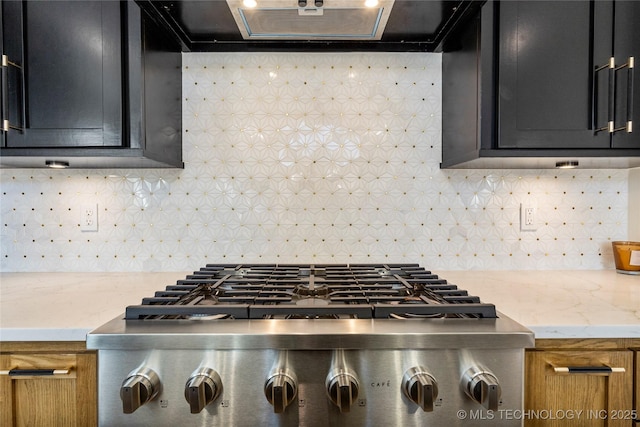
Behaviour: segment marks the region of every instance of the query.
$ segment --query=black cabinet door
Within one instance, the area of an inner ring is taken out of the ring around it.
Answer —
[[[32,147],[117,147],[123,145],[123,106],[121,32],[121,4],[116,1],[6,1],[2,3],[3,37],[3,53],[15,66],[2,71],[8,76],[6,80],[8,113],[12,127],[5,135],[4,146],[9,148]]]
[[[141,148],[145,157],[174,166],[183,167],[182,158],[182,56],[179,43],[170,37],[168,32],[160,26],[134,3],[130,1],[127,8],[128,20],[127,34],[128,42],[128,82],[129,108],[127,116],[131,148]]]
[[[494,2],[488,2],[477,16],[467,24],[466,28],[457,39],[458,43],[442,54],[442,135],[443,141],[442,166],[447,167],[476,159],[484,143],[490,147],[495,136],[494,110],[495,106],[494,51]]]
[[[592,57],[593,45],[610,45],[611,35],[593,38],[594,3],[586,1],[509,1],[500,3],[498,77],[499,83],[497,112],[499,116],[498,148],[610,148],[609,132],[593,132],[594,103],[605,102],[592,95],[594,84],[594,65]]]
[[[613,33],[613,53],[615,68],[614,114],[612,118],[614,131],[612,138],[612,148],[640,148],[640,74],[635,68],[640,59],[640,1],[617,1],[612,4],[614,8]]]
[[[532,1],[489,1],[483,6],[481,15],[460,38],[460,43],[443,52],[443,168],[552,168],[561,160],[579,160],[581,167],[610,168],[631,168],[640,165],[640,82],[635,66],[640,55],[640,1]],[[632,57],[634,68],[628,67]]]
[[[640,114],[640,85],[633,66],[640,53],[640,1],[547,1],[514,2],[508,1],[500,3],[499,36],[499,93],[497,109],[499,120],[498,148],[606,148],[640,148],[640,133],[633,129]]]

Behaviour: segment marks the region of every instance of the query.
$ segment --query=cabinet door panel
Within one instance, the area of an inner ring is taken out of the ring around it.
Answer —
[[[499,92],[498,109],[500,130],[498,144],[499,148],[609,148],[609,135],[604,131],[594,137],[592,128],[592,87],[593,65],[590,41],[593,10],[590,2],[562,2],[532,1],[528,2],[504,2],[500,4],[499,55]]]
[[[175,101],[182,99],[182,86],[181,71],[182,59],[179,47],[167,37],[164,30],[156,25],[153,21],[147,18],[142,23],[144,74],[144,113],[143,120],[145,140],[145,151],[147,155],[170,162],[174,158],[181,159],[181,104]]]
[[[25,3],[26,24],[25,29],[25,62],[28,66],[28,85],[27,89],[29,112],[29,123],[31,128],[102,128],[101,82],[98,78],[102,75],[102,37],[101,4],[96,2],[79,2],[71,7],[64,3],[57,3],[53,6],[39,3]],[[51,20],[51,15],[66,14],[74,13],[74,17],[72,23],[58,17]]]
[[[22,23],[21,34],[6,34],[4,44],[5,50],[11,57],[20,58],[23,68],[23,83],[17,94],[23,99],[11,100],[14,104],[9,111],[21,112],[24,118],[24,131],[13,130],[8,133],[6,147],[96,146],[117,146],[122,144],[122,71],[120,29],[120,2],[26,1],[8,10],[13,16],[5,17]]]
[[[601,414],[611,414],[615,411],[628,411],[632,410],[633,378],[633,352],[625,350],[619,351],[536,351],[526,352],[526,373],[527,383],[525,393],[525,408],[529,411],[545,411],[550,414],[576,414],[573,419],[558,417],[529,417],[524,424],[528,427],[568,427],[572,426],[579,427],[587,426],[600,427],[629,427],[631,421],[623,419],[604,418]],[[599,366],[620,367],[626,369],[625,373],[595,374],[570,374],[556,373],[553,368],[569,366]]]
[[[612,142],[613,148],[640,148],[640,74],[637,69],[640,65],[640,12],[640,1],[615,1],[614,6],[615,13],[614,22],[614,43],[613,50],[616,66],[621,67],[616,73],[615,112],[614,128],[620,130],[615,132]],[[622,67],[626,62],[628,65],[630,57],[634,58],[635,66],[633,70],[628,67]],[[629,133],[628,121],[633,122]]]
[[[14,380],[14,395],[18,397],[15,403],[15,427],[34,426],[67,427],[76,425],[75,400],[75,380],[70,379],[42,378]],[[55,398],[55,404],[51,403]]]
[[[62,427],[85,426],[95,426],[97,421],[97,395],[96,391],[97,377],[96,369],[97,358],[95,353],[60,353],[18,352],[0,354],[0,370],[19,369],[66,369],[70,371],[66,374],[50,376],[0,376],[0,426],[58,426]]]

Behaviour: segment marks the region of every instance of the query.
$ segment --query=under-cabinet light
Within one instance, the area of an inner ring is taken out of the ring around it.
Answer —
[[[45,163],[46,166],[53,169],[61,169],[68,168],[69,166],[69,162],[64,161],[52,160],[46,160]]]
[[[560,168],[569,169],[576,168],[580,165],[578,161],[559,161],[557,162],[556,163],[556,168]]]

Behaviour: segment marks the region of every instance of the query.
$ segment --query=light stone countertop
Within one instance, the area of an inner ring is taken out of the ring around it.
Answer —
[[[481,301],[495,304],[497,310],[531,329],[537,338],[640,338],[640,275],[619,274],[612,270],[572,270],[570,271],[434,271],[449,282],[467,290],[470,294],[479,296]]]
[[[495,304],[498,311],[503,313],[533,330],[537,338],[640,338],[640,276],[619,274],[612,270],[562,271],[433,271],[439,276],[479,297],[482,301]],[[166,272],[162,273],[0,273],[0,341],[83,341],[89,331],[123,313],[126,306],[138,304],[142,299],[186,276],[190,272]]]
[[[192,272],[144,273],[111,273],[92,272],[88,273],[0,273],[0,341],[84,341],[89,331],[124,313],[126,306],[139,304],[143,297],[148,297],[181,279]]]

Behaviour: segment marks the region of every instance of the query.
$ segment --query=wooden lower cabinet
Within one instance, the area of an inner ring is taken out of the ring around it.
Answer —
[[[640,344],[640,340],[612,339],[578,339],[550,340],[536,340],[536,349],[527,350],[525,361],[525,400],[524,425],[528,427],[579,427],[633,427],[637,413],[634,407],[634,386],[638,391],[638,384],[634,384],[634,353],[631,349],[634,345]],[[590,371],[589,368],[615,367],[614,372]],[[578,368],[575,373],[558,372],[556,368]]]
[[[85,427],[97,425],[97,352],[86,350],[85,342],[1,342],[0,347],[0,371],[13,370],[68,370],[68,373],[49,375],[0,375],[0,425],[7,426]]]
[[[637,415],[636,418],[636,422],[635,426],[640,426],[640,348],[634,348],[634,366],[635,370],[634,389],[634,409]]]

